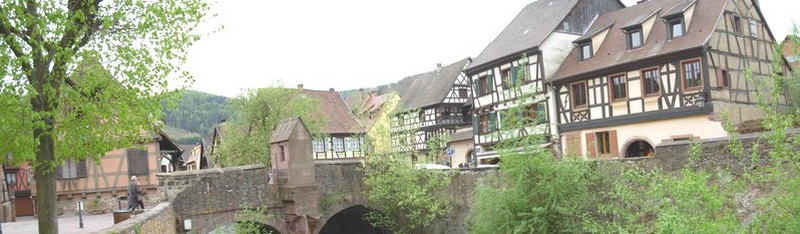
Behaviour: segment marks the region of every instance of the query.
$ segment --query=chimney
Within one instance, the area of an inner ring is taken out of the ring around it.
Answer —
[[[437,63],[437,68],[441,68],[441,66],[442,68],[441,63]]]
[[[330,88],[329,91],[333,92],[336,90],[334,88]]]
[[[298,84],[297,86],[298,90],[303,91],[304,87],[303,84]]]

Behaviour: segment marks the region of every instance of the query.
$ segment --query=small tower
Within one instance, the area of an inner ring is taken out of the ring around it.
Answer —
[[[315,174],[314,167],[314,162],[312,156],[312,135],[299,117],[292,117],[283,120],[276,126],[270,139],[271,166],[276,175],[273,175],[282,186],[309,186],[314,185]]]

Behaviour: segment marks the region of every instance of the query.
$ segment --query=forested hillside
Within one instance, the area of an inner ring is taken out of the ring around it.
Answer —
[[[228,98],[212,94],[191,90],[185,90],[181,99],[174,109],[164,109],[166,126],[173,127],[163,129],[176,141],[180,143],[195,144],[201,136],[208,136],[211,132],[215,124],[219,123],[220,120],[229,117],[230,113],[227,109],[226,105]],[[177,129],[182,131],[173,131]]]

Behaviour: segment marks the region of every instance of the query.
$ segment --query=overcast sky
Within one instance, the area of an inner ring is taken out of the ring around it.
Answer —
[[[321,1],[299,0],[286,1],[242,0],[221,0],[211,8],[217,16],[202,26],[203,33],[224,26],[221,30],[206,36],[190,48],[186,68],[196,79],[191,89],[232,97],[237,96],[243,89],[265,87],[280,81],[289,88],[303,83],[305,88],[324,90],[331,88],[342,90],[372,87],[396,81],[408,76],[433,70],[437,63],[449,64],[467,57],[476,57],[503,29],[530,0],[473,1],[469,0],[415,0],[393,1],[355,0]],[[778,40],[782,40],[787,34],[793,22],[800,22],[800,0],[761,0],[762,9],[768,23]],[[638,0],[622,0],[627,5],[633,5]]]

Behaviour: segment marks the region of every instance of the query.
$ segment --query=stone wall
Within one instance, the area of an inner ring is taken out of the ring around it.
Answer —
[[[95,233],[110,234],[149,233],[173,233],[177,232],[176,217],[172,204],[168,202],[158,205],[142,214],[134,216],[127,220],[117,224],[110,228]]]
[[[318,204],[322,215],[322,223],[333,215],[342,210],[355,205],[367,205],[366,189],[363,183],[364,176],[363,169],[363,163],[359,160],[332,160],[330,161],[319,161],[315,162],[315,169],[317,189],[320,199]]]
[[[445,197],[446,200],[451,202],[447,213],[441,218],[432,223],[429,228],[429,233],[468,233],[468,229],[467,219],[474,203],[474,191],[480,181],[485,178],[495,175],[499,175],[499,170],[492,168],[471,168],[467,169],[460,169],[457,173],[452,176],[450,186],[440,191],[440,195]]]

